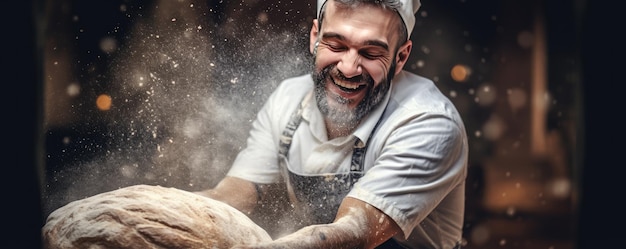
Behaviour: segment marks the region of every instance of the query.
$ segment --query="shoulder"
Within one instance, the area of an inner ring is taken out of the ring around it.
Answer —
[[[290,115],[285,115],[293,112],[304,97],[313,87],[313,81],[310,74],[303,75],[292,77],[284,80],[276,87],[267,100],[264,108],[263,108],[261,113],[264,113],[270,117],[270,119],[279,124],[286,123],[286,119]]]
[[[391,96],[392,100],[401,104],[405,105],[405,107],[422,107],[435,108],[443,104],[451,104],[450,100],[442,93],[432,80],[426,78],[407,71],[403,71],[394,78]]]
[[[400,113],[404,116],[416,116],[431,115],[444,116],[450,118],[456,122],[460,122],[460,115],[457,109],[450,99],[442,93],[432,80],[426,78],[407,71],[403,71],[394,78],[390,100],[388,107],[388,112],[395,113]]]
[[[379,135],[386,134],[389,136],[409,136],[414,137],[420,134],[433,132],[434,130],[450,136],[456,136],[463,137],[465,133],[465,126],[460,114],[451,100],[440,91],[433,81],[418,75],[404,71],[394,78],[390,99],[384,114],[384,121],[381,125]]]

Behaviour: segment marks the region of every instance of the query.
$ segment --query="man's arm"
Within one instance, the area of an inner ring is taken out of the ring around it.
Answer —
[[[252,182],[239,178],[227,176],[219,182],[214,188],[196,192],[195,193],[217,200],[224,202],[246,214],[250,214],[254,209],[257,203],[258,195],[256,187]]]
[[[330,224],[311,225],[271,242],[259,245],[239,246],[233,247],[239,249],[291,249],[295,248],[302,249],[333,248],[374,248],[392,237],[401,231],[397,224],[388,216],[376,208],[358,199],[346,197],[339,208],[337,216],[334,222]]]

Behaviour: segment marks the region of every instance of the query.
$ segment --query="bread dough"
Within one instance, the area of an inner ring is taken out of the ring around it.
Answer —
[[[153,248],[229,248],[236,244],[252,244],[271,241],[270,235],[247,216],[236,209],[224,203],[180,189],[146,185],[134,185],[74,201],[52,212],[48,217],[42,230],[45,247],[50,249],[91,248],[105,249],[112,248],[144,249]]]

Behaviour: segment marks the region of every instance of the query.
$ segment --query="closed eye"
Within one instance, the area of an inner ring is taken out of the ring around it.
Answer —
[[[339,52],[344,51],[348,48],[347,47],[339,43],[331,42],[325,42],[321,43],[323,44],[329,49],[334,52]]]
[[[361,52],[360,50],[360,55],[365,58],[370,59],[376,59],[382,57],[386,55],[386,53],[378,51],[362,50]]]

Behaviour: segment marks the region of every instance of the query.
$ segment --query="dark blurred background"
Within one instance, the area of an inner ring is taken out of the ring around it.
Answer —
[[[309,71],[308,33],[315,10],[315,1],[208,1],[204,2],[153,0],[75,1],[26,1],[6,9],[14,13],[3,18],[7,34],[17,34],[21,39],[3,38],[8,56],[3,57],[10,97],[5,105],[15,112],[7,118],[10,146],[6,185],[9,226],[14,233],[7,242],[17,248],[39,248],[39,231],[51,211],[74,200],[133,184],[151,184],[195,190],[213,186],[225,173],[236,152],[243,144],[252,118],[270,92],[282,79]],[[619,182],[616,156],[621,138],[616,119],[618,92],[612,83],[620,79],[616,65],[620,50],[612,30],[616,16],[611,5],[579,0],[531,1],[446,1],[423,1],[412,37],[414,48],[406,69],[434,80],[441,90],[458,106],[466,123],[471,148],[467,193],[465,248],[617,248],[621,230],[609,227],[619,227],[623,211],[610,198],[619,198]]]

